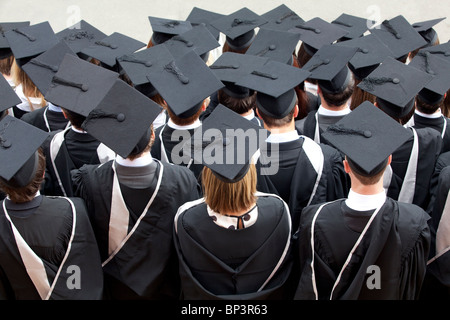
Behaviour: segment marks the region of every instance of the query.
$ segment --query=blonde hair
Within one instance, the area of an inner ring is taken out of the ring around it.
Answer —
[[[28,76],[18,64],[16,60],[14,59],[11,70],[11,75],[13,79],[14,83],[16,87],[22,83],[22,87],[23,93],[28,100],[31,109],[33,110],[33,105],[29,99],[29,97],[41,98],[40,106],[44,108],[47,104],[42,93],[38,89]]]
[[[228,183],[221,180],[217,177],[214,174],[208,167],[204,166],[202,173],[202,182],[205,201],[213,211],[223,214],[236,213],[241,211],[250,209],[256,202],[256,186],[257,178],[255,164],[250,164],[250,168],[244,177],[236,183]]]

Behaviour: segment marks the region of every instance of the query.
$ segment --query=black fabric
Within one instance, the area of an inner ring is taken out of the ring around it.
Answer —
[[[199,198],[197,182],[192,172],[186,168],[169,164],[161,164],[160,170],[164,170],[159,191],[148,211],[133,234],[116,255],[104,266],[106,294],[109,299],[177,299],[179,295],[179,282],[177,261],[172,238],[173,219],[178,207],[186,202]],[[91,221],[98,243],[102,262],[108,258],[108,237],[113,179],[112,160],[100,166],[87,165],[72,173],[75,189],[75,194],[85,199]],[[125,198],[125,204],[134,200]]]
[[[449,118],[445,117],[433,118],[426,118],[419,115],[415,113],[414,116],[414,128],[419,128],[417,129],[429,127],[434,129],[438,131],[442,136],[442,132],[445,131],[442,142],[442,148],[441,153],[445,152],[450,151],[450,122]],[[445,125],[445,130],[444,128]]]
[[[425,273],[430,241],[430,233],[427,221],[429,217],[425,212],[415,205],[400,203],[388,198],[378,213],[353,255],[333,293],[333,299],[344,300],[368,299],[373,300],[413,300],[418,298]],[[344,218],[351,219],[351,215],[357,213],[346,206],[344,200],[340,200],[325,205],[315,221],[314,238],[314,253],[311,250],[311,226],[313,218],[320,205],[310,206],[303,211],[299,233],[299,248],[301,277],[297,289],[295,299],[306,299],[316,299],[312,285],[311,261],[314,254],[314,267],[318,296],[319,300],[330,299],[331,291],[345,260],[359,235],[359,230],[349,231],[348,222]],[[373,273],[367,271],[370,265],[376,265],[381,269],[380,289],[369,289],[366,285],[367,278]],[[366,217],[369,212],[362,212]]]
[[[22,120],[43,130],[49,132],[63,130],[67,127],[68,121],[64,116],[63,112],[58,112],[50,110],[46,106],[45,108],[41,108],[28,113],[23,115],[21,119]],[[48,128],[45,121],[45,117],[47,119],[49,127]]]
[[[270,195],[258,196],[257,204],[258,216],[256,223],[247,228],[235,230],[227,229],[216,225],[208,214],[206,203],[202,202],[193,207],[181,212],[176,221],[175,242],[180,263],[180,271],[182,282],[183,298],[188,300],[193,299],[281,299],[286,296],[289,283],[285,282],[291,273],[290,254],[283,258],[281,267],[274,276],[262,290],[258,291],[276,266],[290,240],[289,214],[283,201]]]

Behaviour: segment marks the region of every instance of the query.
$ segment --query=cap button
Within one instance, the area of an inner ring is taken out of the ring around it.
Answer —
[[[200,25],[201,26],[206,27],[206,23],[205,22],[201,22]]]
[[[365,130],[364,133],[364,137],[368,138],[372,137],[372,132],[368,130]]]
[[[90,87],[86,84],[84,84],[81,86],[81,89],[83,92],[87,92],[89,88]]]
[[[147,67],[151,67],[152,66],[152,62],[148,61],[143,64]]]
[[[122,122],[124,121],[126,117],[125,116],[123,113],[118,113],[116,117],[117,121]]]
[[[4,140],[2,143],[2,147],[6,149],[11,147],[12,144],[11,143],[9,140]]]
[[[113,44],[111,44],[110,47],[112,49],[116,49],[119,47],[117,45]]]
[[[330,59],[324,59],[323,62],[323,64],[329,64],[330,63]]]
[[[280,19],[276,20],[277,25],[278,24],[281,24],[283,22],[281,21],[283,20]]]
[[[269,50],[273,50],[272,51],[276,49],[276,45],[275,44],[271,44],[269,47]]]
[[[232,65],[232,68],[235,69],[239,69],[239,65]]]
[[[192,47],[193,46],[193,42],[189,41],[186,43],[187,48],[188,47]]]
[[[314,31],[316,34],[320,34],[321,32],[321,30],[319,29],[314,29]]]
[[[448,52],[445,52],[444,56],[450,56],[450,51],[446,51]]]
[[[401,81],[397,78],[395,78],[391,81],[395,84],[399,84],[400,82]]]
[[[370,51],[369,50],[365,48],[360,51],[365,54],[366,54]]]

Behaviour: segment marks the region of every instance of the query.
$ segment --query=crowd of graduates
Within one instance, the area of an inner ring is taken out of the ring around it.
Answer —
[[[0,241],[0,299],[126,300],[263,299],[277,300],[342,299],[432,300],[448,299],[450,282],[450,192],[450,42],[443,42],[433,27],[446,17],[411,23],[401,15],[379,23],[343,13],[330,22],[318,17],[306,21],[284,4],[260,15],[245,7],[227,15],[194,7],[184,21],[150,16],[148,44],[118,32],[108,35],[84,20],[56,33],[49,22],[0,22]]]

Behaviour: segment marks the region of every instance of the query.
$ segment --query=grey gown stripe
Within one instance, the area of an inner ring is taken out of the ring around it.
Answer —
[[[411,127],[414,137],[413,146],[405,175],[400,192],[398,199],[398,201],[408,203],[413,203],[414,196],[415,192],[416,180],[418,159],[419,149],[419,145],[417,133],[415,129]]]

